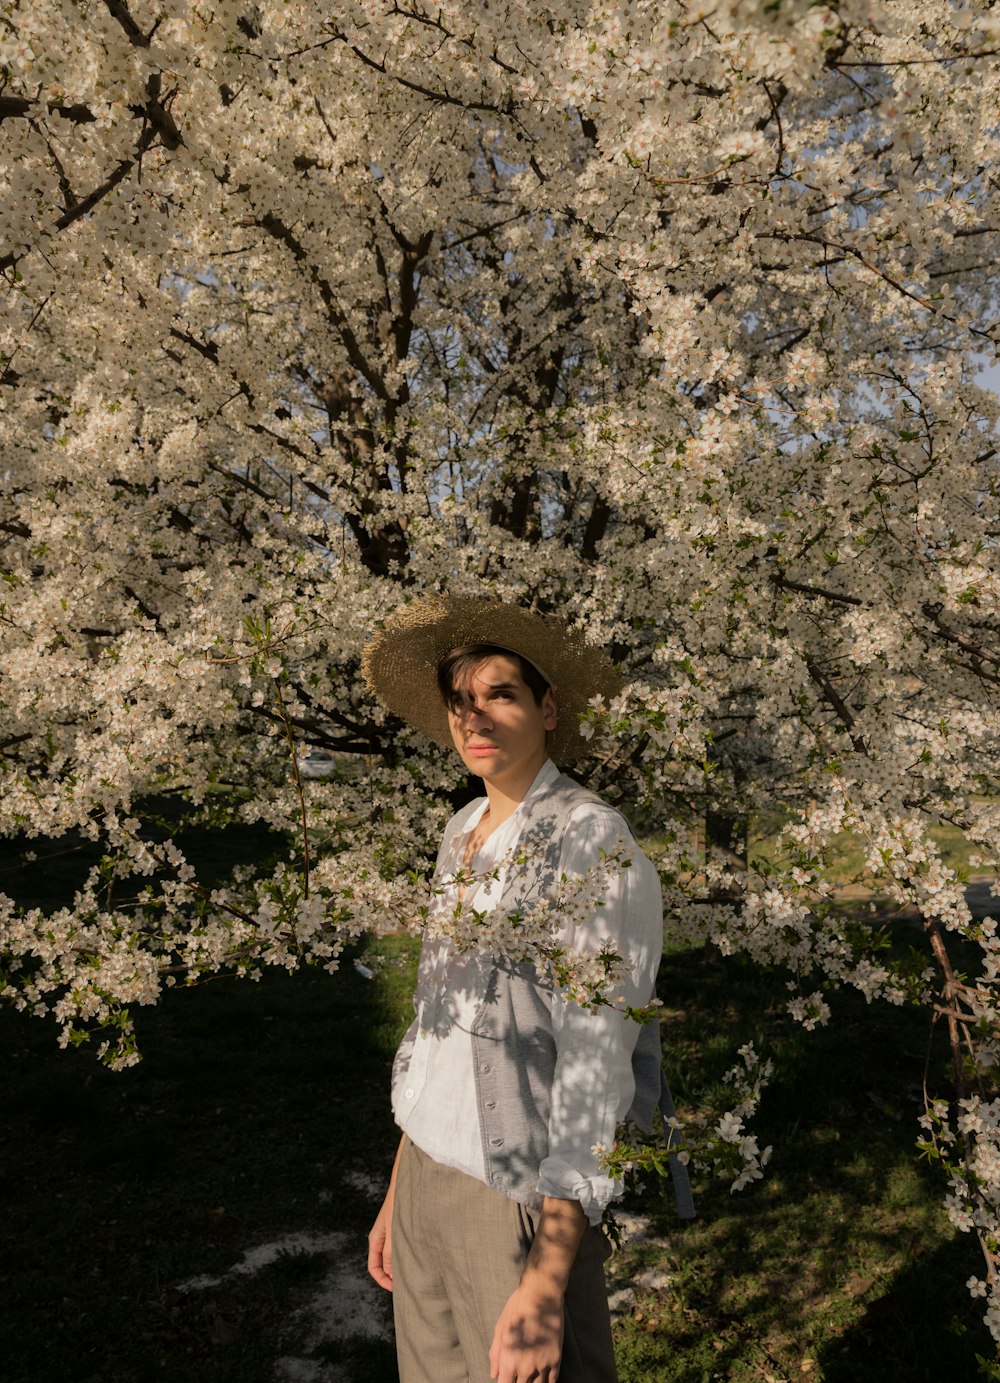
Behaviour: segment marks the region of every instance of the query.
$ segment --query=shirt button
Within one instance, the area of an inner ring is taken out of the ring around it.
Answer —
[[[412,1088],[409,1088],[404,1091],[405,1098],[409,1099],[413,1098],[414,1092]]]
[[[496,1101],[490,1101],[485,1103],[485,1108],[491,1110],[496,1109]]]
[[[484,1063],[480,1068],[482,1073],[489,1073],[492,1069],[490,1064]]]
[[[495,1138],[490,1140],[491,1146],[496,1147],[502,1147],[505,1141],[501,1138]]]

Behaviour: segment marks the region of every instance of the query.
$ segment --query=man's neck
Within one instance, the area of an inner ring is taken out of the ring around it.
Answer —
[[[484,816],[488,815],[491,831],[496,829],[512,816],[527,795],[539,772],[549,757],[546,753],[531,767],[525,769],[512,781],[505,776],[499,779],[483,780],[488,799],[488,807]]]

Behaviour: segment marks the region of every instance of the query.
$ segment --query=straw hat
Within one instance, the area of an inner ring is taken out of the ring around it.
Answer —
[[[585,753],[587,743],[579,733],[579,717],[594,695],[613,696],[622,683],[608,656],[557,622],[524,609],[485,598],[428,595],[398,609],[365,648],[361,666],[366,684],[389,710],[443,746],[453,747],[446,711],[437,686],[437,666],[443,656],[458,646],[489,643],[522,655],[540,671],[555,691],[559,716],[557,728],[550,733],[549,750],[554,760],[564,763]]]

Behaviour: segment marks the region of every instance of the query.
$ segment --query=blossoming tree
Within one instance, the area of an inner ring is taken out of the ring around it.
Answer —
[[[999,944],[992,919],[972,920],[960,878],[934,847],[935,824],[957,826],[983,870],[995,869],[1000,844],[997,399],[976,380],[998,345],[996,140],[1000,17],[988,0],[663,3],[368,0],[253,5],[232,0],[11,0],[0,24],[4,274],[0,794],[1,829],[25,837],[83,832],[105,855],[72,904],[47,916],[0,898],[6,999],[59,1020],[65,1041],[96,1031],[113,1064],[133,1059],[129,1008],[204,970],[334,961],[346,938],[420,915],[426,861],[457,772],[415,734],[388,723],[360,686],[359,653],[374,624],[416,591],[483,589],[555,612],[613,651],[627,679],[621,698],[594,713],[592,779],[655,822],[670,925],[676,934],[788,969],[795,1018],[825,1023],[830,990],[853,985],[873,1001],[922,1004],[949,1026],[955,1089],[931,1093],[921,1137],[947,1168],[949,1214],[983,1242],[989,1328],[1000,1338],[1000,1104],[995,1097]],[[174,844],[149,832],[142,804],[154,792],[294,833],[295,851],[280,867],[208,887]],[[846,916],[823,860],[843,831],[863,841],[868,884],[921,919],[926,959],[897,960],[881,924]],[[786,824],[766,862],[747,858],[741,821],[774,808]],[[302,782],[297,755],[310,744],[334,752],[338,771],[323,783]],[[754,1173],[758,1154],[741,1121],[754,1100],[717,1129]],[[979,972],[952,968],[957,941],[979,948]],[[691,823],[709,818],[709,850],[695,859]]]

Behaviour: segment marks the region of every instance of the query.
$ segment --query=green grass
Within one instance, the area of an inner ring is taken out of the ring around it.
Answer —
[[[827,851],[827,861],[821,877],[838,888],[850,887],[855,894],[870,892],[877,895],[883,887],[866,866],[866,843],[852,831],[842,831],[834,837]],[[927,836],[937,847],[945,866],[977,878],[990,877],[971,868],[970,860],[981,848],[974,845],[961,830],[946,823],[939,823],[928,829]],[[779,834],[787,818],[775,812],[761,815],[752,822],[749,843],[749,859],[769,864],[776,863],[784,853]]]
[[[835,1000],[835,1023],[812,1035],[790,1026],[781,1013],[780,985],[742,964],[715,960],[700,952],[671,957],[660,986],[675,1012],[664,1033],[679,1103],[695,1107],[712,1093],[705,1073],[749,1034],[778,1067],[754,1125],[776,1149],[765,1180],[732,1197],[722,1185],[704,1190],[699,1198],[700,1219],[681,1227],[661,1197],[654,1216],[654,1241],[627,1246],[613,1273],[620,1282],[654,1262],[672,1274],[669,1289],[639,1295],[635,1311],[618,1326],[622,1377],[632,1383],[646,1377],[688,1383],[712,1380],[818,1379],[833,1383],[976,1377],[976,1352],[991,1354],[989,1338],[963,1285],[970,1272],[982,1273],[973,1240],[953,1233],[939,1204],[942,1188],[934,1174],[915,1160],[914,1140],[928,1038],[919,1014],[868,1007],[854,995]],[[939,1065],[944,1052],[931,1051],[932,1069]]]
[[[391,1343],[351,1327],[320,1339],[312,1305],[339,1264],[342,1283],[362,1281],[366,1233],[378,1204],[363,1183],[385,1184],[396,1140],[386,1091],[392,1052],[407,1020],[413,958],[411,943],[385,943],[391,962],[369,983],[347,962],[340,973],[269,974],[260,985],[224,979],[168,995],[159,1008],[138,1013],[143,1064],[116,1076],[98,1067],[89,1051],[59,1052],[52,1023],[0,1010],[5,1254],[0,1269],[0,1376],[8,1383],[143,1383],[156,1377],[188,1383],[273,1383],[282,1358],[305,1359],[352,1383],[395,1383]],[[917,1013],[867,1006],[858,996],[833,997],[834,1023],[812,1036],[789,1023],[782,980],[700,949],[669,956],[662,975],[665,1050],[678,1103],[689,1112],[715,1100],[736,1047],[749,1038],[778,1066],[754,1127],[776,1150],[765,1180],[732,1197],[723,1185],[700,1189],[698,1221],[680,1226],[662,1187],[629,1194],[628,1209],[651,1218],[650,1234],[611,1260],[617,1285],[647,1268],[667,1269],[671,1281],[660,1290],[641,1290],[617,1327],[622,1383],[797,1380],[843,1383],[976,1378],[975,1353],[991,1354],[990,1341],[963,1281],[982,1270],[973,1240],[952,1233],[939,1206],[943,1186],[915,1157],[916,1113],[928,1050],[927,1028]],[[272,840],[229,833],[205,842],[219,863],[274,846]],[[226,1276],[249,1250],[298,1235],[254,1275]],[[224,1279],[215,1286],[186,1292],[184,1282],[199,1275]],[[933,1075],[944,1059],[935,1046],[928,1057]],[[55,897],[51,861],[42,879]]]

